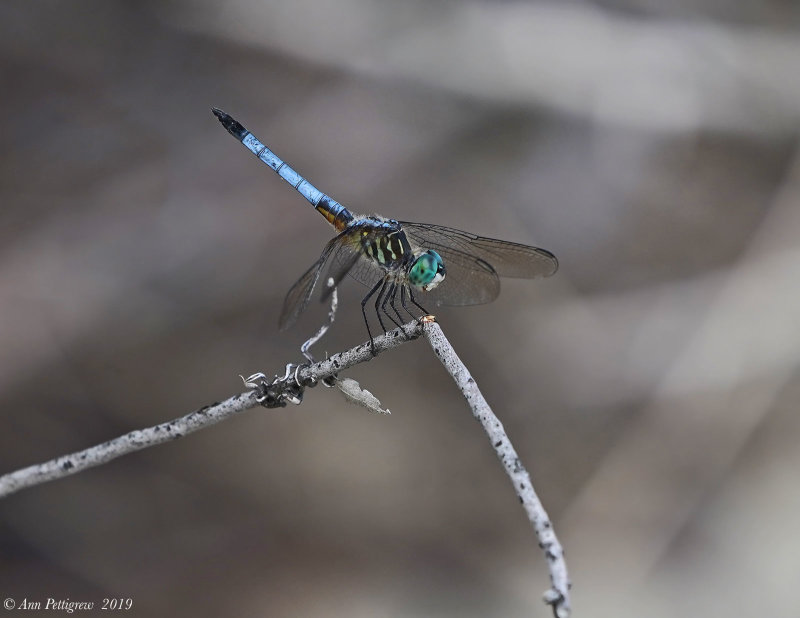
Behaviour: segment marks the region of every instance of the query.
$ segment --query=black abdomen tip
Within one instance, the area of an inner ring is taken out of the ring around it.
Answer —
[[[220,109],[216,108],[212,108],[212,111],[219,120],[225,129],[232,135],[241,141],[246,136],[248,132],[241,124],[229,115]]]

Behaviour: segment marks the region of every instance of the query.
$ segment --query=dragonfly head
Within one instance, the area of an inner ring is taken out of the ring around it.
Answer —
[[[429,250],[418,255],[413,262],[408,274],[408,280],[410,284],[424,291],[429,291],[436,287],[445,277],[446,272],[442,257],[435,251]]]

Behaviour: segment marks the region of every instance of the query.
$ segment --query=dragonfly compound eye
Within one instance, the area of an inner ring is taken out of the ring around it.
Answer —
[[[417,257],[409,271],[408,276],[408,280],[410,284],[424,291],[429,291],[433,289],[444,279],[446,272],[442,258],[436,251],[428,250]]]

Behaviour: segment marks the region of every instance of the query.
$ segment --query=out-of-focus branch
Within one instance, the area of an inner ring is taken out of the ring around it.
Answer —
[[[475,418],[480,422],[505,470],[537,535],[540,547],[544,550],[550,572],[552,588],[544,595],[545,602],[552,606],[556,618],[568,618],[571,608],[569,595],[570,583],[562,547],[558,540],[549,517],[535,491],[529,475],[505,432],[502,424],[492,411],[466,367],[454,351],[438,324],[430,322],[425,325],[424,333],[435,353],[457,384],[470,407]]]

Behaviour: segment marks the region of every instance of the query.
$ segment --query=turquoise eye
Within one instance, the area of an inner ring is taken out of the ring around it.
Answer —
[[[417,256],[408,273],[408,280],[410,284],[425,291],[428,291],[436,287],[445,277],[445,269],[443,261],[439,254],[431,249]]]

